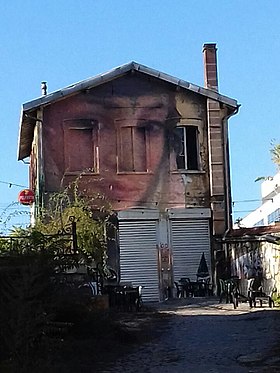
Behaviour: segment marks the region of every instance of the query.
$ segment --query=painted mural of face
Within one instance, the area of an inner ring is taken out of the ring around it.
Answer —
[[[175,127],[180,118],[175,105],[175,98],[173,94],[153,94],[149,95],[130,96],[116,95],[101,100],[96,96],[88,96],[89,101],[87,105],[88,115],[92,115],[97,120],[99,128],[99,175],[93,183],[93,187],[108,198],[114,209],[121,209],[136,206],[156,207],[162,204],[170,208],[170,203],[179,204],[184,203],[184,188],[180,175],[169,171],[175,168],[175,153],[172,139]]]

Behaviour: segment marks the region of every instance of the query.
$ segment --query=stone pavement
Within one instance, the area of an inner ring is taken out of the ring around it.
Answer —
[[[217,298],[189,298],[185,299],[177,299],[153,305],[159,312],[170,315],[170,318],[163,318],[160,336],[151,342],[134,349],[131,353],[121,358],[111,366],[105,368],[102,373],[190,373],[241,373],[280,372],[280,355],[278,358],[275,346],[280,345],[280,312],[275,309],[269,309],[268,307],[251,309],[244,302],[234,311],[232,304],[219,304]]]

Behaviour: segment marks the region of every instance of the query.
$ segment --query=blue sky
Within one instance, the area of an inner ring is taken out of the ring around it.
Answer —
[[[2,145],[2,161],[0,165],[0,216],[6,206],[16,200],[20,187],[2,184],[6,182],[28,186],[28,166],[17,160],[18,129],[21,104],[40,96],[40,82],[46,80],[50,92],[133,60],[190,82],[203,86],[202,45],[206,42],[216,42],[218,50],[219,89],[221,93],[236,99],[242,105],[239,114],[230,120],[230,140],[232,191],[234,203],[234,218],[245,215],[258,206],[260,198],[260,184],[253,181],[259,176],[275,174],[275,167],[271,161],[269,152],[271,140],[280,141],[279,127],[279,98],[278,79],[280,75],[280,28],[279,24],[280,4],[278,0],[263,1],[253,0],[199,0],[144,0],[140,1],[130,0],[43,0],[14,0],[0,4],[1,21],[0,26],[1,53],[0,58],[0,92],[1,98],[0,125]],[[242,202],[247,200],[258,200],[254,202]]]

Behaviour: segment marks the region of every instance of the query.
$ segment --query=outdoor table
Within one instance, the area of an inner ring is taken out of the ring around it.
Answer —
[[[187,278],[181,278],[178,285],[180,289],[181,294],[183,297],[187,297],[191,295],[189,294],[192,294],[192,289],[190,280]]]
[[[139,287],[128,286],[124,285],[106,285],[104,288],[104,292],[108,294],[109,296],[109,303],[110,307],[115,307],[121,310],[126,311],[132,311],[134,307],[137,310],[139,303],[140,305],[140,300]]]

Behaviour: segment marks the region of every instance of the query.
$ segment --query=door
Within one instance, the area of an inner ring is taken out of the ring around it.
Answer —
[[[157,220],[119,220],[119,227],[120,253],[120,272],[121,282],[132,282],[133,286],[143,286],[142,297],[144,301],[159,301],[159,288],[158,265],[157,231],[158,224]]]
[[[174,280],[177,281],[183,277],[189,277],[191,281],[196,281],[197,279],[196,275],[203,252],[204,253],[209,272],[211,275],[211,259],[210,244],[209,219],[170,219],[171,241],[173,256],[173,272]]]

